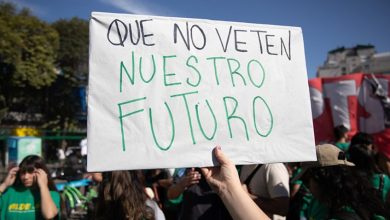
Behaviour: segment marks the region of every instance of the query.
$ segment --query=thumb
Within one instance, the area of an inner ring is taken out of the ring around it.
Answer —
[[[223,153],[221,148],[222,147],[218,146],[214,148],[214,154],[216,158],[221,165],[225,165],[230,163],[230,161],[227,156]]]

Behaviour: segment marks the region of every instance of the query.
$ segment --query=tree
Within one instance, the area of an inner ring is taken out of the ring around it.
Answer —
[[[88,67],[89,31],[88,22],[78,18],[73,18],[69,20],[59,20],[52,24],[52,27],[56,29],[60,37],[60,44],[56,63],[61,72],[57,80],[50,89],[49,95],[50,93],[49,103],[50,109],[48,109],[48,117],[53,123],[49,127],[62,130],[68,130],[72,127],[77,126],[77,114],[80,113],[80,98],[77,93],[78,89],[86,86],[87,82]]]
[[[42,112],[42,108],[45,97],[45,89],[53,83],[57,78],[55,62],[59,43],[58,34],[55,29],[45,22],[41,21],[30,13],[28,9],[23,9],[18,11],[14,5],[9,3],[0,3],[0,106],[0,110],[4,115],[11,111],[17,111],[25,113],[37,113]]]
[[[88,71],[89,34],[89,29],[88,22],[84,20],[75,17],[67,21],[63,19],[55,22],[52,26],[56,29],[59,34],[60,38],[60,44],[57,61],[58,65],[62,71],[65,78],[70,80],[74,86],[85,85]]]

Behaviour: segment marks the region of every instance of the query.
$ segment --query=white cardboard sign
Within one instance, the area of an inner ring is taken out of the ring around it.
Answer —
[[[214,166],[212,150],[216,145],[222,146],[223,151],[237,164],[301,161],[315,160],[314,139],[302,33],[301,28],[295,27],[278,26],[194,19],[161,17],[93,12],[90,24],[89,91],[88,100],[88,171],[99,171],[135,169]]]

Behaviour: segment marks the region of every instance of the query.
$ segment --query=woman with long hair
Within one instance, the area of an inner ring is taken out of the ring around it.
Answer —
[[[60,196],[56,189],[43,159],[36,155],[29,155],[23,159],[19,166],[11,169],[3,183],[0,186],[0,219],[8,219],[6,220],[19,219],[29,220],[36,219],[53,219],[57,217],[60,209]]]
[[[376,193],[375,189],[371,186],[370,181],[359,176],[353,175],[349,167],[337,166],[330,166],[326,167],[322,167],[312,168],[308,173],[308,183],[310,190],[317,201],[315,206],[310,206],[318,210],[312,210],[312,213],[316,213],[319,209],[323,211],[324,217],[328,218],[343,219],[375,219],[379,216],[385,216],[389,217],[385,210],[384,204]]]
[[[160,220],[165,218],[162,212],[154,201],[148,199],[141,181],[141,175],[140,171],[136,171],[116,171],[103,173],[103,178],[98,191],[98,199],[96,209],[96,219],[107,220],[105,219],[125,220],[129,219],[134,220]]]
[[[304,183],[310,190],[314,198],[311,201],[307,210],[306,217],[309,219],[361,219],[365,220],[374,219],[387,219],[389,216],[383,202],[378,195],[374,187],[371,186],[370,180],[354,173],[351,168],[356,165],[346,160],[345,153],[335,146],[328,144],[316,146],[316,149],[318,162],[306,162],[304,166],[304,171],[301,177]]]
[[[380,170],[376,165],[375,160],[375,156],[371,148],[364,144],[353,144],[348,151],[350,161],[354,163],[356,167],[353,167],[355,174],[366,180],[370,180],[371,185],[377,190],[378,194],[387,205],[389,209],[390,205],[390,177],[380,171]]]

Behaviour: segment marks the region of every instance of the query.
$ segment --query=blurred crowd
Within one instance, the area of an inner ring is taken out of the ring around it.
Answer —
[[[93,201],[87,219],[166,219],[170,220],[183,219],[187,220],[196,219],[301,219],[390,219],[390,149],[374,145],[373,139],[369,134],[358,132],[349,140],[347,127],[339,126],[334,129],[335,137],[334,143],[326,143],[316,146],[317,161],[306,162],[241,165],[234,166],[219,147],[216,156],[221,161],[221,167],[211,168],[188,168],[118,171],[98,173],[89,173],[85,176],[94,181],[97,186],[97,197]],[[18,167],[12,168],[0,186],[0,219],[46,219],[61,218],[61,198],[55,188],[49,172],[41,158],[37,156],[27,156]]]

